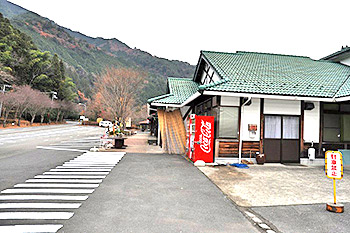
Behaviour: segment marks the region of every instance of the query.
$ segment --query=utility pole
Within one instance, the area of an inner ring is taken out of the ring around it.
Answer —
[[[5,92],[6,87],[10,87],[9,88],[13,86],[5,84],[3,86],[2,92],[4,96]],[[1,100],[0,105],[0,118],[2,114],[2,107],[3,103]]]
[[[51,101],[52,103],[54,99],[57,99],[57,92],[53,91],[49,92],[52,94]]]
[[[84,116],[86,112],[86,104],[80,103],[77,104],[84,106]]]

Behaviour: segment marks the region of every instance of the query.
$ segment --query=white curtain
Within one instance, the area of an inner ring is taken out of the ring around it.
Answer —
[[[281,137],[281,117],[279,116],[265,116],[265,138],[276,139],[280,139]]]
[[[299,119],[298,117],[294,117],[284,116],[283,119],[283,138],[286,139],[299,139]]]

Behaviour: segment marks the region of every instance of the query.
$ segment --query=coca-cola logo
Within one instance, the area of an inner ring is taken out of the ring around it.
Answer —
[[[199,134],[200,148],[206,153],[210,153],[211,151],[211,132],[212,124],[209,122],[208,122],[201,120],[200,135]]]

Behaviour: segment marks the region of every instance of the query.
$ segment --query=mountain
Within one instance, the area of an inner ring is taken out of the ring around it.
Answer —
[[[37,14],[20,7],[5,0],[0,0],[0,11],[5,17],[9,18],[13,26],[30,36],[38,48],[43,51],[49,51],[53,54],[57,54],[65,62],[67,75],[72,78],[79,90],[83,92],[88,96],[92,96],[94,78],[107,67],[111,66],[135,68],[147,73],[144,82],[144,87],[140,92],[140,102],[145,102],[148,98],[159,95],[165,92],[166,77],[170,76],[175,77],[192,77],[195,68],[188,63],[179,61],[156,57],[144,51],[135,48],[131,48],[126,44],[116,39],[93,38],[58,25],[54,22]]]

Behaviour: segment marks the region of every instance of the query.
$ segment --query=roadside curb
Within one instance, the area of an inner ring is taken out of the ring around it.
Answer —
[[[269,233],[280,233],[280,232],[273,224],[269,222],[261,216],[259,215],[251,209],[249,208],[238,207],[238,208],[245,216],[247,218],[256,226],[261,230],[264,232]]]

